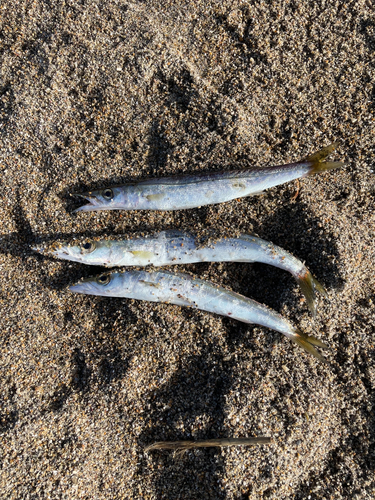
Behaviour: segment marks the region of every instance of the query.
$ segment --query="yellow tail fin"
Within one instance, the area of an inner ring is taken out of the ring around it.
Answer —
[[[330,162],[322,161],[330,155],[334,149],[338,146],[339,142],[334,142],[317,152],[307,157],[302,163],[311,163],[311,169],[307,175],[312,175],[323,171],[330,170],[341,167],[346,164],[343,162]]]
[[[305,350],[324,363],[328,364],[328,361],[318,352],[314,346],[317,346],[323,348],[328,348],[328,346],[315,337],[304,334],[297,329],[296,328],[294,336],[290,336],[289,338]]]
[[[326,298],[328,295],[324,288],[312,274],[308,270],[304,275],[295,277],[300,287],[302,292],[306,298],[307,304],[315,319],[316,313],[316,305],[315,301],[316,297],[316,290],[323,294]]]

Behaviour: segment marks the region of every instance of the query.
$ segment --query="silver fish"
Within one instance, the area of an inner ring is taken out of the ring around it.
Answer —
[[[260,262],[274,266],[290,272],[295,278],[307,300],[307,304],[314,316],[316,315],[316,290],[327,296],[323,287],[312,275],[303,263],[285,250],[269,242],[254,236],[242,235],[237,238],[225,238],[217,239],[200,244],[194,235],[181,231],[173,230],[161,232],[152,236],[140,237],[128,239],[105,239],[97,241],[93,240],[80,244],[67,245],[55,243],[49,246],[33,247],[37,251],[63,259],[93,265],[110,267],[133,266],[161,266],[202,262]]]
[[[76,209],[75,212],[84,211],[117,210],[157,210],[161,211],[185,209],[220,203],[235,199],[257,194],[268,188],[299,178],[340,167],[345,164],[341,162],[328,162],[322,161],[331,153],[338,143],[334,143],[301,161],[280,166],[252,168],[232,171],[224,171],[151,179],[135,183],[131,183],[120,186],[107,187],[102,189],[85,193],[71,193],[90,202]]]
[[[168,303],[195,308],[239,320],[245,323],[262,325],[282,333],[321,361],[326,362],[325,358],[318,352],[314,346],[326,348],[325,344],[313,336],[308,336],[297,329],[286,319],[271,309],[251,299],[205,281],[197,279],[185,274],[162,271],[150,272],[149,271],[130,271],[102,274],[95,278],[87,278],[70,287],[71,292],[110,297],[122,297],[147,301]]]

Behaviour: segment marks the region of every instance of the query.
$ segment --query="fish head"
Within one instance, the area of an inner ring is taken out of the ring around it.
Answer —
[[[134,185],[127,185],[116,187],[108,187],[101,189],[84,193],[71,193],[71,195],[83,199],[88,202],[88,203],[77,208],[74,212],[77,212],[84,211],[82,212],[107,210],[126,209],[136,209],[138,197],[137,192],[133,189],[130,188]]]
[[[78,283],[69,287],[69,290],[75,293],[79,293],[83,294],[105,296],[112,296],[117,288],[116,279],[118,273],[103,273],[98,276],[94,277],[90,277],[81,279]]]
[[[90,265],[105,265],[109,260],[110,249],[108,247],[105,242],[97,241],[85,241],[87,242],[70,244],[60,243],[55,242],[49,245],[47,244],[33,247],[34,250],[45,255],[49,255],[60,259],[83,263]]]

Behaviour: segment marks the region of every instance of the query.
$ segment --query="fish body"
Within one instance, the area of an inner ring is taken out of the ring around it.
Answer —
[[[164,231],[152,236],[140,237],[128,239],[105,239],[97,241],[89,241],[80,245],[52,245],[50,250],[38,249],[42,253],[47,253],[59,258],[94,265],[102,265],[107,267],[136,266],[164,266],[176,264],[185,264],[201,262],[259,262],[271,265],[290,272],[298,282],[307,300],[308,306],[315,316],[316,310],[316,289],[325,294],[325,290],[312,275],[303,263],[288,252],[273,244],[255,236],[243,235],[237,238],[221,238],[199,243],[194,235],[181,231]]]
[[[251,299],[203,280],[197,279],[185,274],[162,271],[137,271],[133,270],[124,272],[114,272],[100,275],[96,278],[87,278],[69,288],[72,292],[110,297],[120,297],[157,302],[167,303],[194,308],[232,318],[245,323],[261,325],[276,330],[301,346],[320,360],[325,361],[322,355],[313,346],[327,347],[315,337],[305,335],[296,328],[286,319],[271,309]]]
[[[332,151],[336,146],[335,142],[315,154],[300,162],[278,166],[268,167],[256,167],[233,171],[225,171],[151,179],[134,183],[104,188],[99,190],[75,195],[84,199],[90,203],[80,207],[74,211],[126,210],[157,210],[161,211],[186,209],[225,202],[235,199],[257,194],[269,188],[295,179],[342,166],[342,162],[322,162]]]

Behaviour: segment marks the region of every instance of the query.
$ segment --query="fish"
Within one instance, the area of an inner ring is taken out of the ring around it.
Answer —
[[[268,307],[244,296],[204,280],[198,279],[186,274],[163,271],[131,270],[127,271],[104,273],[96,277],[85,278],[76,284],[69,287],[70,291],[76,293],[109,297],[118,297],[155,302],[160,302],[193,308],[231,318],[245,323],[262,325],[281,333],[321,361],[328,362],[317,350],[315,346],[323,348],[329,347],[315,337],[305,334],[291,324],[287,319]]]
[[[182,451],[195,448],[210,447],[220,447],[243,446],[248,446],[272,444],[272,439],[268,437],[259,437],[255,438],[222,438],[202,440],[198,440],[166,441],[156,442],[146,447],[145,448],[145,452],[156,450],[162,450],[167,449],[177,451]]]
[[[71,193],[71,195],[84,199],[88,203],[77,208],[74,212],[81,212],[109,210],[152,210],[165,211],[187,209],[226,202],[231,200],[258,194],[271,187],[300,178],[341,167],[345,163],[323,161],[337,146],[339,142],[335,142],[299,162],[279,166],[263,167],[254,167],[231,171],[220,171],[150,179],[134,183],[130,183],[118,186],[107,187],[97,190],[84,193]]]
[[[127,266],[165,266],[177,264],[185,264],[201,262],[260,262],[280,268],[289,272],[293,275],[306,299],[307,304],[314,317],[316,316],[316,290],[327,297],[327,293],[324,288],[301,261],[288,252],[270,242],[254,236],[244,234],[238,237],[219,238],[200,242],[196,236],[187,232],[176,230],[169,230],[160,232],[150,236],[129,238],[121,237],[114,239],[89,240],[80,244],[54,244],[47,246],[32,247],[36,251],[62,259],[78,262],[88,265],[104,266],[109,268]]]

